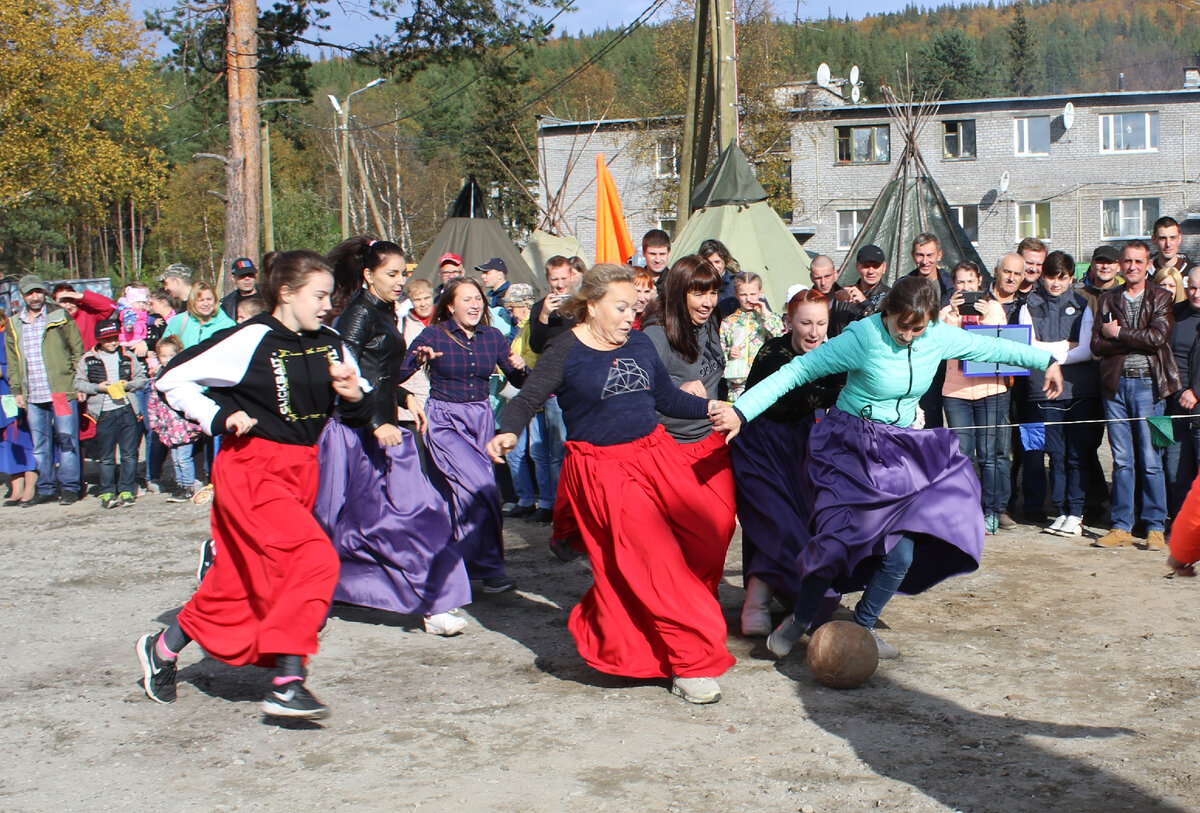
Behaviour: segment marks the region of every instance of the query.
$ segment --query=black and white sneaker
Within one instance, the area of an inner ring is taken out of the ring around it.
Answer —
[[[201,544],[197,574],[197,582],[202,581],[205,575],[211,567],[213,563],[215,555],[215,548],[213,539],[207,539]]]
[[[191,488],[177,488],[167,497],[166,501],[172,503],[184,503],[192,501],[194,494]]]
[[[489,594],[499,594],[517,589],[515,581],[506,575],[501,576],[485,578],[481,580],[482,592]]]
[[[176,701],[176,675],[177,667],[175,661],[163,659],[157,655],[156,647],[162,632],[142,636],[137,642],[136,651],[143,670],[143,688],[149,698],[160,704],[167,704]]]
[[[263,711],[266,715],[287,718],[315,720],[328,717],[329,709],[314,697],[301,680],[294,680],[282,685],[272,687],[264,699]]]

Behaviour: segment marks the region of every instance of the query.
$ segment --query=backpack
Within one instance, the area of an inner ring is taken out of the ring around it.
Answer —
[[[157,389],[157,383],[152,380],[146,410],[150,427],[165,446],[172,448],[183,446],[194,442],[202,435],[201,426],[170,407]]]

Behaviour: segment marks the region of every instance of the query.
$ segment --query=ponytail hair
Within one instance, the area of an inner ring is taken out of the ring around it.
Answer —
[[[328,264],[332,266],[335,280],[335,290],[342,300],[348,300],[363,284],[365,271],[376,268],[384,262],[385,258],[394,256],[405,257],[405,251],[397,244],[386,240],[378,240],[369,236],[355,236],[344,241],[330,251],[326,258]]]

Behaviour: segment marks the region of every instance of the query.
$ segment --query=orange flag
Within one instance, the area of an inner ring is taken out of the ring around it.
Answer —
[[[597,196],[595,262],[626,263],[634,252],[634,246],[624,219],[621,205],[614,181],[606,165],[603,154],[597,154]]]

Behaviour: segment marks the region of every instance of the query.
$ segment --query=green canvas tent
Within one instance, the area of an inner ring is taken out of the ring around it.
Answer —
[[[591,263],[583,251],[579,242],[575,237],[555,235],[541,229],[536,229],[531,234],[521,254],[522,257],[533,271],[540,276],[544,276],[545,263],[549,258],[557,255],[569,258],[577,256],[584,260],[590,267]]]
[[[441,282],[436,270],[438,261],[445,253],[453,253],[462,257],[469,276],[479,276],[471,269],[494,257],[502,259],[507,267],[509,281],[532,284],[536,290],[545,290],[544,277],[533,272],[510,239],[500,222],[487,217],[482,191],[472,176],[459,194],[441,230],[424,253],[414,273],[414,278],[428,280],[436,286]]]
[[[724,243],[743,270],[759,274],[763,279],[764,293],[771,307],[780,313],[785,307],[786,291],[794,284],[811,285],[809,257],[767,201],[767,193],[757,181],[746,157],[736,144],[731,143],[721,154],[713,169],[697,188],[692,199],[693,212],[672,244],[672,255],[675,259],[696,252],[706,239],[716,239]]]
[[[844,260],[838,282],[845,287],[859,281],[855,260],[860,247],[873,244],[882,249],[889,264],[883,281],[889,285],[913,268],[911,257],[912,242],[919,234],[930,233],[938,237],[943,252],[942,267],[950,269],[963,260],[975,262],[986,278],[989,272],[930,173],[917,146],[917,138],[926,121],[936,114],[937,107],[924,102],[901,102],[885,87],[884,94],[895,123],[904,140],[903,152],[891,179],[882,189]]]

